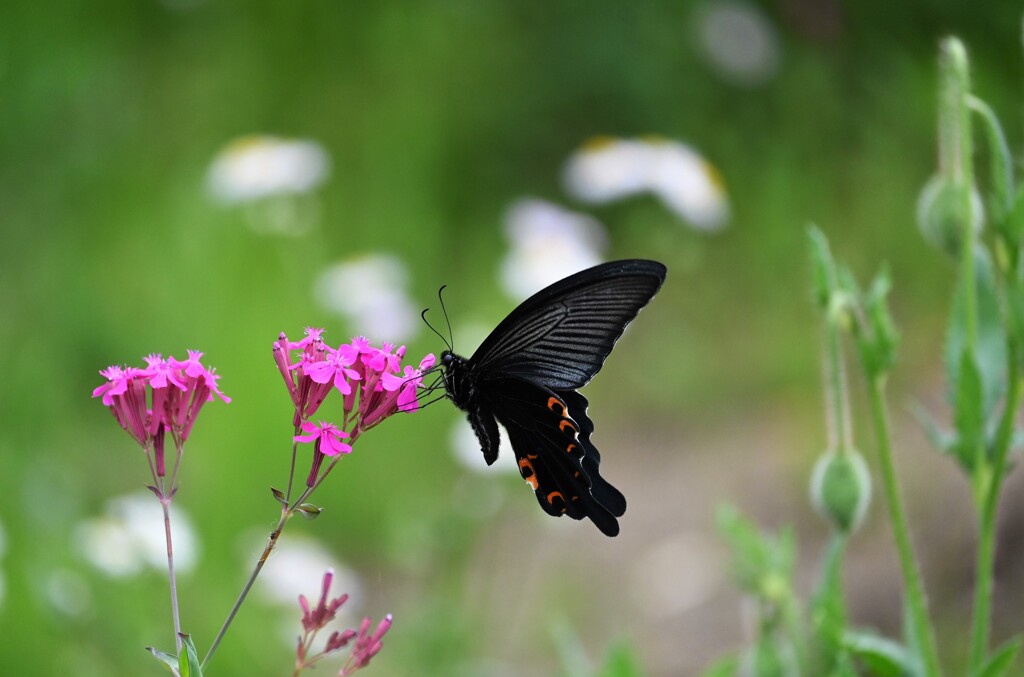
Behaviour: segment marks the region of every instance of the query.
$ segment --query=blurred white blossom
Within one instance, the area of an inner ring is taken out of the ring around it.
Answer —
[[[75,529],[75,539],[78,550],[89,562],[109,576],[119,577],[137,574],[145,567],[160,571],[167,571],[167,553],[162,509],[157,499],[148,492],[116,497],[107,502],[103,515],[83,522]],[[175,570],[180,573],[187,573],[193,569],[198,558],[198,543],[192,523],[183,510],[172,504],[171,517]]]
[[[351,258],[331,266],[320,273],[315,283],[315,295],[319,303],[328,310],[340,314],[348,320],[354,333],[366,336],[372,340],[405,341],[414,337],[420,328],[419,314],[407,292],[408,272],[404,263],[396,256],[380,253]]]
[[[571,274],[600,263],[606,246],[606,235],[603,226],[592,217],[570,211],[553,203],[533,198],[523,198],[512,204],[505,216],[505,231],[511,247],[502,264],[500,274],[503,288],[514,298],[524,299],[542,288]]]
[[[699,12],[695,20],[701,50],[711,67],[724,79],[734,84],[745,86],[759,85],[773,77],[778,71],[780,56],[779,40],[775,28],[761,10],[754,4],[740,0],[717,0],[705,5]]]
[[[215,158],[209,170],[208,183],[213,196],[227,203],[245,202],[278,195],[305,193],[322,184],[330,174],[330,160],[325,150],[318,143],[308,140],[290,140],[267,135],[253,135],[237,139],[228,144]]]
[[[722,180],[716,169],[691,147],[680,142],[662,138],[622,139],[599,137],[587,143],[569,158],[564,171],[565,188],[575,198],[588,204],[603,204],[641,193],[652,193],[669,209],[696,228],[711,229],[722,226],[728,218],[728,203]]]

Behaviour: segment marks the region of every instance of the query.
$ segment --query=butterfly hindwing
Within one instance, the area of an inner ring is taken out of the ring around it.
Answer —
[[[588,438],[594,427],[587,417],[585,426],[576,420],[576,412],[560,393],[517,379],[511,379],[502,384],[498,398],[492,401],[500,421],[507,431],[521,475],[534,490],[539,504],[549,514],[555,516],[566,515],[578,520],[588,516],[606,535],[616,535],[619,529],[616,518],[625,510],[625,501],[619,493],[598,474],[599,456]],[[596,486],[600,495],[612,498],[612,506],[604,506],[592,491]],[[585,407],[580,412],[585,419]],[[591,460],[585,457],[592,452]]]

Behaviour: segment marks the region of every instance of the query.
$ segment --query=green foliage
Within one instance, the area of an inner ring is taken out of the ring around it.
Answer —
[[[596,673],[594,677],[644,677],[645,673],[642,668],[633,646],[627,642],[621,641],[612,645],[608,651],[601,667]]]
[[[953,431],[948,433],[927,414],[917,413],[936,449],[954,457],[971,482],[978,520],[974,600],[966,675],[992,677],[1009,673],[1021,646],[1019,637],[990,652],[988,645],[993,586],[995,519],[1010,449],[1021,436],[1015,427],[1022,386],[1024,304],[1021,238],[1024,221],[1006,138],[991,107],[972,94],[966,49],[956,38],[943,40],[940,53],[939,165],[935,176],[925,185],[918,203],[918,222],[926,240],[958,262],[944,349],[944,358]],[[885,377],[895,362],[897,335],[886,302],[892,285],[885,269],[862,294],[849,270],[835,262],[824,234],[813,227],[809,234],[814,300],[826,318],[826,380],[830,410],[830,450],[815,463],[811,500],[834,528],[818,591],[811,605],[808,662],[800,672],[816,675],[876,674],[882,677],[938,676],[942,670],[893,459],[885,392]],[[868,387],[884,490],[904,581],[904,642],[899,642],[853,628],[846,614],[841,580],[847,528],[858,516],[855,465],[846,401],[839,332],[848,330],[857,346]],[[728,534],[735,557],[748,557],[747,563],[734,562],[740,587],[756,595],[760,590],[751,584],[766,558],[748,526],[736,527]],[[972,114],[979,117],[989,152],[991,232],[983,233],[982,196],[975,182]],[[749,673],[775,676],[782,669],[771,636],[761,634],[753,640]]]

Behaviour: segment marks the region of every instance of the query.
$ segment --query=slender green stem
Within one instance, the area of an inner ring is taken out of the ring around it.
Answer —
[[[313,491],[315,487],[310,487],[287,508],[283,508],[279,521],[269,537],[265,548],[216,637],[202,662],[202,667],[205,668],[211,659],[246,598],[259,574],[266,563],[278,540],[287,522],[294,513],[295,507],[301,504]]]
[[[941,674],[934,632],[928,615],[926,593],[913,551],[905,509],[896,474],[891,443],[891,434],[885,398],[885,377],[880,375],[873,375],[868,383],[881,471],[891,525],[896,543],[906,593],[907,611],[910,615],[911,626],[923,663],[924,674],[933,677]]]
[[[170,496],[160,497],[160,503],[163,511],[168,568],[172,615],[176,647],[179,654],[182,648],[181,630],[174,563],[170,514],[169,509],[171,500]]]
[[[826,340],[825,384],[830,426],[828,431],[830,450],[843,454],[852,447],[852,434],[849,417],[845,371],[842,352],[840,331],[834,319],[828,317],[825,324]]]
[[[1015,343],[1011,341],[1008,347],[1008,393],[996,437],[990,479],[985,488],[984,502],[979,517],[979,539],[976,564],[972,631],[970,649],[970,667],[975,670],[982,665],[986,657],[990,630],[990,620],[994,581],[994,566],[996,541],[995,537],[999,498],[1007,467],[1007,459],[1012,440],[1016,412],[1021,399],[1021,384]]]

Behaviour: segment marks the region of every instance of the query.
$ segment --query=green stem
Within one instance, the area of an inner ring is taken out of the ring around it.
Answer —
[[[889,515],[897,548],[906,595],[907,607],[915,642],[921,655],[925,676],[934,677],[941,675],[934,632],[927,611],[927,601],[923,583],[913,551],[905,508],[897,479],[892,450],[890,426],[885,400],[885,376],[875,375],[870,378],[869,390],[882,477]]]
[[[167,496],[159,498],[163,513],[168,569],[173,624],[177,650],[180,654],[182,647],[181,630],[174,563],[171,523],[169,509],[171,497]]]
[[[825,372],[827,405],[830,413],[829,440],[830,450],[842,454],[852,447],[852,435],[848,412],[847,392],[839,329],[835,319],[828,317],[825,324],[826,340],[826,355]]]
[[[972,631],[970,649],[970,665],[973,670],[979,669],[986,657],[990,628],[990,619],[994,582],[995,540],[999,497],[1007,466],[1007,459],[1012,440],[1015,416],[1021,397],[1021,384],[1015,343],[1011,341],[1008,347],[1008,394],[996,437],[990,479],[985,488],[982,510],[979,516],[979,539],[976,564]]]
[[[300,505],[313,491],[315,487],[309,487],[303,493],[290,507],[282,509],[281,517],[275,528],[271,533],[265,548],[226,619],[203,660],[202,667],[205,669],[234,619],[274,548],[287,522],[294,513],[296,506]]]

